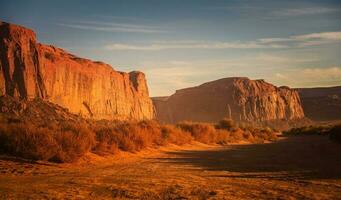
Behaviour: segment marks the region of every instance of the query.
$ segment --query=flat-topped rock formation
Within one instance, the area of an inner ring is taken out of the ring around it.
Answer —
[[[299,88],[297,89],[301,98],[304,111],[306,116],[314,120],[341,120],[341,86],[337,86],[335,87],[330,87],[308,88]]]
[[[261,122],[275,120],[289,120],[302,119],[304,115],[299,96],[296,90],[291,89],[287,87],[277,87],[262,80],[251,80],[247,78],[226,78],[206,83],[196,87],[177,90],[176,93],[168,97],[157,98],[153,98],[153,102],[156,109],[157,119],[163,122],[173,123],[185,120],[209,122],[215,122],[226,117],[238,121]]]
[[[70,112],[84,116],[99,119],[150,119],[154,118],[154,111],[151,99],[149,97],[148,89],[145,76],[142,72],[135,71],[128,73],[116,71],[110,65],[77,57],[59,48],[53,46],[37,43],[35,34],[32,30],[16,25],[0,22],[0,95],[7,95],[23,99],[42,98],[69,109]]]

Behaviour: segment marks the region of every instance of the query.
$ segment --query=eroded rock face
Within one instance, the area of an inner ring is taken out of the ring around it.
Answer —
[[[226,78],[206,83],[196,87],[178,90],[171,97],[152,98],[156,109],[157,117],[160,121],[172,123],[185,120],[209,122],[216,122],[224,117],[231,118],[237,121],[243,121],[258,122],[283,119],[288,120],[293,120],[303,118],[304,114],[301,105],[300,99],[297,92],[287,87],[277,87],[262,80],[251,80],[247,78]]]
[[[150,119],[154,118],[154,111],[151,99],[149,97],[148,89],[144,73],[135,71],[128,73],[116,71],[109,65],[103,63],[77,57],[59,48],[54,47],[37,43],[35,34],[33,31],[23,27],[2,22],[0,22],[0,94],[16,97],[23,99],[42,98],[69,109],[73,113],[98,119]]]

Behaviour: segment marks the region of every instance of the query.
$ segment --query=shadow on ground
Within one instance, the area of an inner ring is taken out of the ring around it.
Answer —
[[[292,136],[273,143],[263,144],[234,145],[216,150],[200,151],[191,151],[167,152],[170,158],[157,158],[157,162],[176,163],[176,164],[191,165],[202,170],[219,171],[230,172],[223,175],[215,175],[215,176],[235,178],[251,178],[296,179],[341,179],[341,145],[332,142],[325,136]]]

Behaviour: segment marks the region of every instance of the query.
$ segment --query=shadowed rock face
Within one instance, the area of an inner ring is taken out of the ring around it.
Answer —
[[[302,105],[306,116],[314,120],[341,120],[341,85],[336,87],[332,87],[310,88],[301,88],[297,89],[299,93],[300,97],[302,101]]]
[[[242,121],[259,122],[284,119],[287,120],[293,120],[303,118],[304,114],[301,105],[300,99],[297,92],[287,87],[276,87],[262,80],[251,80],[247,78],[226,78],[202,84],[200,86],[178,90],[174,94],[169,97],[152,98],[157,112],[157,117],[160,121],[174,123],[179,121],[186,120],[209,122],[215,122],[225,117],[231,118],[237,121]]]
[[[77,57],[61,49],[55,47],[37,43],[35,34],[33,31],[23,27],[2,22],[0,22],[0,94],[16,97],[23,99],[42,98],[67,108],[73,113],[95,118],[100,119],[152,119],[154,115],[153,105],[149,95],[145,77],[143,73],[135,71],[128,73],[116,71],[109,65],[99,62],[94,62],[90,60]]]

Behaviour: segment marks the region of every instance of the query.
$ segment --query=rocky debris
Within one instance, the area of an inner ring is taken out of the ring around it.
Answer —
[[[86,59],[80,58],[56,47],[37,43],[35,34],[32,30],[16,25],[0,22],[0,95],[7,95],[22,99],[28,99],[41,98],[69,109],[70,112],[97,119],[150,119],[154,118],[154,109],[148,91],[145,75],[141,72],[134,71],[129,73],[120,72],[113,69],[110,65],[100,62],[96,62]]]
[[[226,78],[206,83],[196,87],[178,90],[171,97],[153,98],[153,102],[156,109],[156,115],[159,120],[163,122],[173,123],[186,120],[208,122],[215,122],[223,118],[230,118],[236,121],[258,122],[278,120],[293,120],[300,119],[304,117],[303,111],[298,93],[294,90],[287,87],[277,87],[262,80],[251,80],[247,78]]]
[[[341,85],[336,87],[331,87],[309,88],[299,88],[297,89],[299,93],[302,103],[303,108],[306,116],[311,119],[320,121],[329,120],[341,120]]]
[[[77,115],[71,113],[65,108],[42,99],[38,98],[28,100],[20,99],[14,97],[8,96],[0,96],[0,111],[1,121],[5,120],[10,123],[11,122],[21,122],[19,121],[31,122],[33,123],[32,119],[34,119],[34,122],[42,123],[42,122],[46,123],[51,122],[68,122],[73,121],[71,122],[83,121],[84,119]]]

